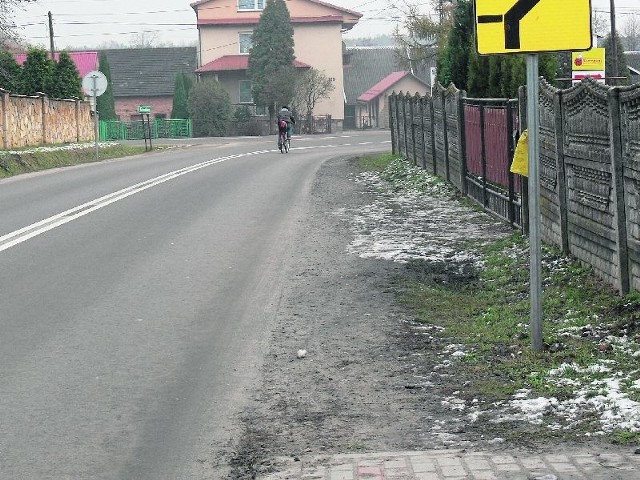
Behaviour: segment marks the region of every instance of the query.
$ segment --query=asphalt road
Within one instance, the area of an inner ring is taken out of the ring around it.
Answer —
[[[320,165],[329,158],[390,150],[389,132],[359,132],[336,136],[295,137],[289,155],[276,152],[273,138],[214,139],[194,140],[192,146],[128,158],[0,180],[0,479],[159,479],[214,478],[202,465],[211,463],[211,443],[232,442],[239,428],[233,414],[240,412],[257,381],[284,278],[279,274],[296,240],[311,183]]]

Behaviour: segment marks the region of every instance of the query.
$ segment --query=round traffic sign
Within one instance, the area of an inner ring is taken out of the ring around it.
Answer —
[[[99,96],[105,93],[108,83],[106,76],[102,72],[98,71],[91,71],[84,76],[82,83],[82,87],[85,93],[90,96]]]

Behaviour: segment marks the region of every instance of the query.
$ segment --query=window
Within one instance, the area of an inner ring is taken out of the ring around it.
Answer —
[[[238,10],[264,10],[264,0],[238,0]]]
[[[241,80],[239,83],[239,103],[244,104],[249,104],[253,103],[252,92],[252,85],[250,80]]]
[[[239,50],[240,54],[249,54],[250,50],[252,46],[252,32],[239,32]]]

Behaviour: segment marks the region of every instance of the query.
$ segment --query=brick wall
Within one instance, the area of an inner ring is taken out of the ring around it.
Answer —
[[[138,111],[138,106],[142,105],[151,106],[151,118],[154,118],[158,115],[163,115],[167,118],[171,118],[171,113],[173,105],[173,96],[158,96],[156,97],[122,97],[114,99],[116,114],[121,121],[139,120]]]
[[[7,91],[0,90],[0,131],[2,148],[17,148],[42,145],[89,141],[94,139],[93,120],[91,116],[89,103],[77,100],[52,100],[43,95],[38,97],[11,95]]]

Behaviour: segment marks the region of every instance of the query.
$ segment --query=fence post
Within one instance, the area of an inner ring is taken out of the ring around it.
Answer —
[[[444,154],[445,176],[446,181],[450,183],[450,167],[448,137],[448,126],[446,106],[446,91],[442,90],[440,97],[442,103],[443,129]]]
[[[45,145],[47,144],[47,120],[48,122],[47,115],[46,103],[47,98],[46,94],[41,92],[36,93],[40,98],[41,113],[41,117],[42,125],[41,123],[42,133],[42,144]]]
[[[415,135],[416,127],[414,119],[415,119],[415,97],[409,97],[409,106],[411,126],[411,136],[412,150],[413,164],[417,166],[416,148],[416,144]],[[417,97],[417,92],[416,95]]]
[[[389,97],[389,121],[391,137],[392,155],[395,155],[397,152],[397,148],[396,144],[397,140],[395,130],[395,125],[393,119],[393,114],[395,107],[395,90]]]
[[[11,101],[9,92],[5,90],[0,88],[0,94],[2,98],[1,103],[2,101],[2,148],[8,148],[8,128],[7,124],[8,118],[8,114],[7,112],[10,101]]]
[[[623,158],[622,149],[620,94],[620,87],[609,88],[608,94],[609,114],[609,125],[611,161],[611,169],[613,177],[613,191],[615,214],[614,225],[616,229],[616,233],[618,272],[618,287],[622,295],[629,293],[630,288],[629,267],[629,254],[628,250],[624,190]]]
[[[75,98],[75,111],[76,135],[76,141],[80,143],[80,115],[79,111],[80,107],[80,100],[77,98]]]
[[[396,140],[397,142],[396,155],[402,155],[402,147],[399,145],[403,142],[400,141],[400,103],[398,100],[400,99],[400,95],[396,93],[396,102],[394,107],[396,111]]]
[[[487,166],[486,149],[485,126],[485,113],[484,109],[485,107],[482,102],[479,106],[479,117],[481,136],[481,153],[482,175],[482,191],[483,207],[486,208],[488,204],[487,189]]]
[[[564,128],[563,124],[562,91],[557,91],[554,96],[554,113],[556,148],[556,166],[558,186],[558,196],[560,220],[560,234],[561,248],[564,253],[569,253],[568,208],[567,182],[564,158]]]
[[[437,153],[436,149],[435,120],[435,115],[434,100],[432,95],[429,99],[430,119],[430,127],[431,143],[432,167],[432,171],[433,175],[437,175]]]
[[[466,142],[466,127],[465,118],[464,99],[466,95],[464,91],[458,91],[456,94],[457,114],[459,145],[460,167],[460,179],[461,193],[466,197],[468,193],[467,176]]]
[[[420,120],[421,142],[421,161],[422,159],[421,165],[423,169],[426,169],[426,162],[425,127],[424,118],[425,110],[425,106],[426,96],[420,98],[419,102],[420,108]]]
[[[404,132],[404,147],[405,151],[404,154],[407,158],[408,160],[409,154],[409,147],[407,143],[408,137],[407,132],[406,109],[406,95],[403,95],[401,91],[402,105],[403,130]]]

